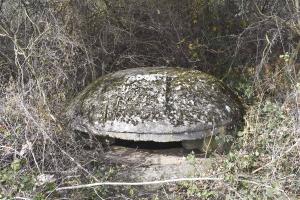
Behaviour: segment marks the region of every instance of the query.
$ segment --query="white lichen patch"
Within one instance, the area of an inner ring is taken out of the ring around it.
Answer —
[[[226,104],[225,109],[229,112],[231,112],[231,108],[227,105]]]
[[[129,82],[139,81],[143,80],[144,81],[155,81],[160,80],[166,77],[166,75],[162,74],[143,74],[139,75],[139,74],[135,76],[129,76],[129,79],[128,77],[127,82],[131,83]]]

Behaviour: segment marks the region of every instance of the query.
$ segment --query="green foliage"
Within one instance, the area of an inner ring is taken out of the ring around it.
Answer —
[[[35,172],[31,172],[31,171],[24,168],[27,164],[24,159],[14,159],[10,165],[0,170],[0,183],[2,186],[0,189],[0,199],[11,199],[20,194],[25,193],[30,193],[34,192],[33,197],[34,200],[42,200],[46,199],[45,195],[49,192],[52,192],[57,186],[55,182],[48,182],[42,185],[37,185],[37,179],[38,177]]]
[[[191,198],[210,199],[214,199],[216,196],[217,198],[217,192],[212,189],[208,188],[204,187],[206,186],[201,186],[199,183],[195,182],[182,182],[181,184],[180,182],[181,189],[186,191],[186,197],[184,198]]]
[[[194,151],[192,151],[192,152],[188,154],[187,159],[190,164],[194,166],[196,164],[196,160],[194,159],[196,159]]]
[[[288,151],[297,140],[297,136],[296,132],[293,132],[295,123],[293,116],[283,110],[276,102],[266,101],[259,105],[254,105],[248,112],[245,118],[246,122],[246,126],[244,130],[238,133],[239,137],[235,143],[235,147],[227,156],[224,162],[224,168],[227,172],[224,179],[241,194],[246,196],[251,199],[270,199],[285,197],[284,188],[287,183],[283,180],[271,178],[271,174],[275,173],[281,176],[285,176],[285,174],[291,174],[290,181],[293,182],[297,180],[297,175],[292,175],[295,171],[299,170],[299,156],[295,147],[290,152]],[[299,187],[299,183],[290,187],[291,191],[297,191]],[[235,194],[228,194],[231,198]],[[287,153],[285,156],[283,152]],[[288,164],[289,168],[286,167]]]
[[[0,190],[0,194],[4,197],[10,198],[14,197],[14,195],[19,193],[20,192],[26,192],[33,191],[35,187],[35,182],[34,175],[28,174],[24,174],[20,171],[21,167],[25,164],[23,160],[15,159],[11,164],[10,166],[5,168],[0,171],[0,183],[4,186],[0,189],[5,189],[1,191]]]

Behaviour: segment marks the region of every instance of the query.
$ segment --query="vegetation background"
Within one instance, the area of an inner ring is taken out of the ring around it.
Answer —
[[[59,198],[82,199],[135,199],[136,188],[115,188],[102,187],[60,192],[54,190],[61,185],[70,185],[110,180],[114,170],[102,170],[108,166],[100,159],[104,152],[100,143],[95,151],[87,151],[74,141],[73,135],[66,133],[63,115],[65,106],[83,88],[98,77],[111,72],[126,68],[150,66],[175,66],[198,69],[217,76],[238,92],[246,105],[245,126],[230,153],[219,157],[220,162],[215,169],[223,179],[219,181],[184,185],[173,191],[157,192],[157,199],[300,199],[300,193],[300,79],[299,68],[300,33],[299,0],[293,0],[162,0],[0,0],[0,175],[0,199],[55,199]]]

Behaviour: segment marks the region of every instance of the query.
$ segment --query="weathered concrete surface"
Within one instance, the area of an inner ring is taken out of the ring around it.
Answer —
[[[139,68],[123,70],[101,77],[82,91],[70,105],[68,109],[67,116],[70,121],[70,125],[73,130],[123,139],[139,141],[151,141],[164,142],[190,140],[201,138],[224,131],[228,127],[237,123],[241,117],[241,104],[229,89],[221,82],[212,76],[199,71],[179,68]]]
[[[182,148],[165,149],[153,150],[143,150],[131,148],[127,148],[118,146],[112,146],[112,149],[105,154],[105,158],[107,162],[119,165],[118,171],[114,177],[115,181],[121,180],[124,181],[130,181],[139,182],[160,180],[180,178],[196,177],[203,176],[208,176],[212,168],[213,158],[202,158],[196,155],[189,159],[187,157],[187,153],[183,153]]]

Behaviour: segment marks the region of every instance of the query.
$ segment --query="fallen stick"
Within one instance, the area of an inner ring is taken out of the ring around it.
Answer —
[[[174,182],[191,181],[219,181],[224,179],[222,178],[204,177],[199,177],[197,178],[181,178],[175,179],[159,180],[155,181],[139,182],[102,182],[87,184],[78,185],[74,186],[70,186],[62,187],[55,189],[55,191],[67,190],[78,189],[87,188],[91,187],[108,185],[111,186],[136,186],[149,185],[162,184]]]

